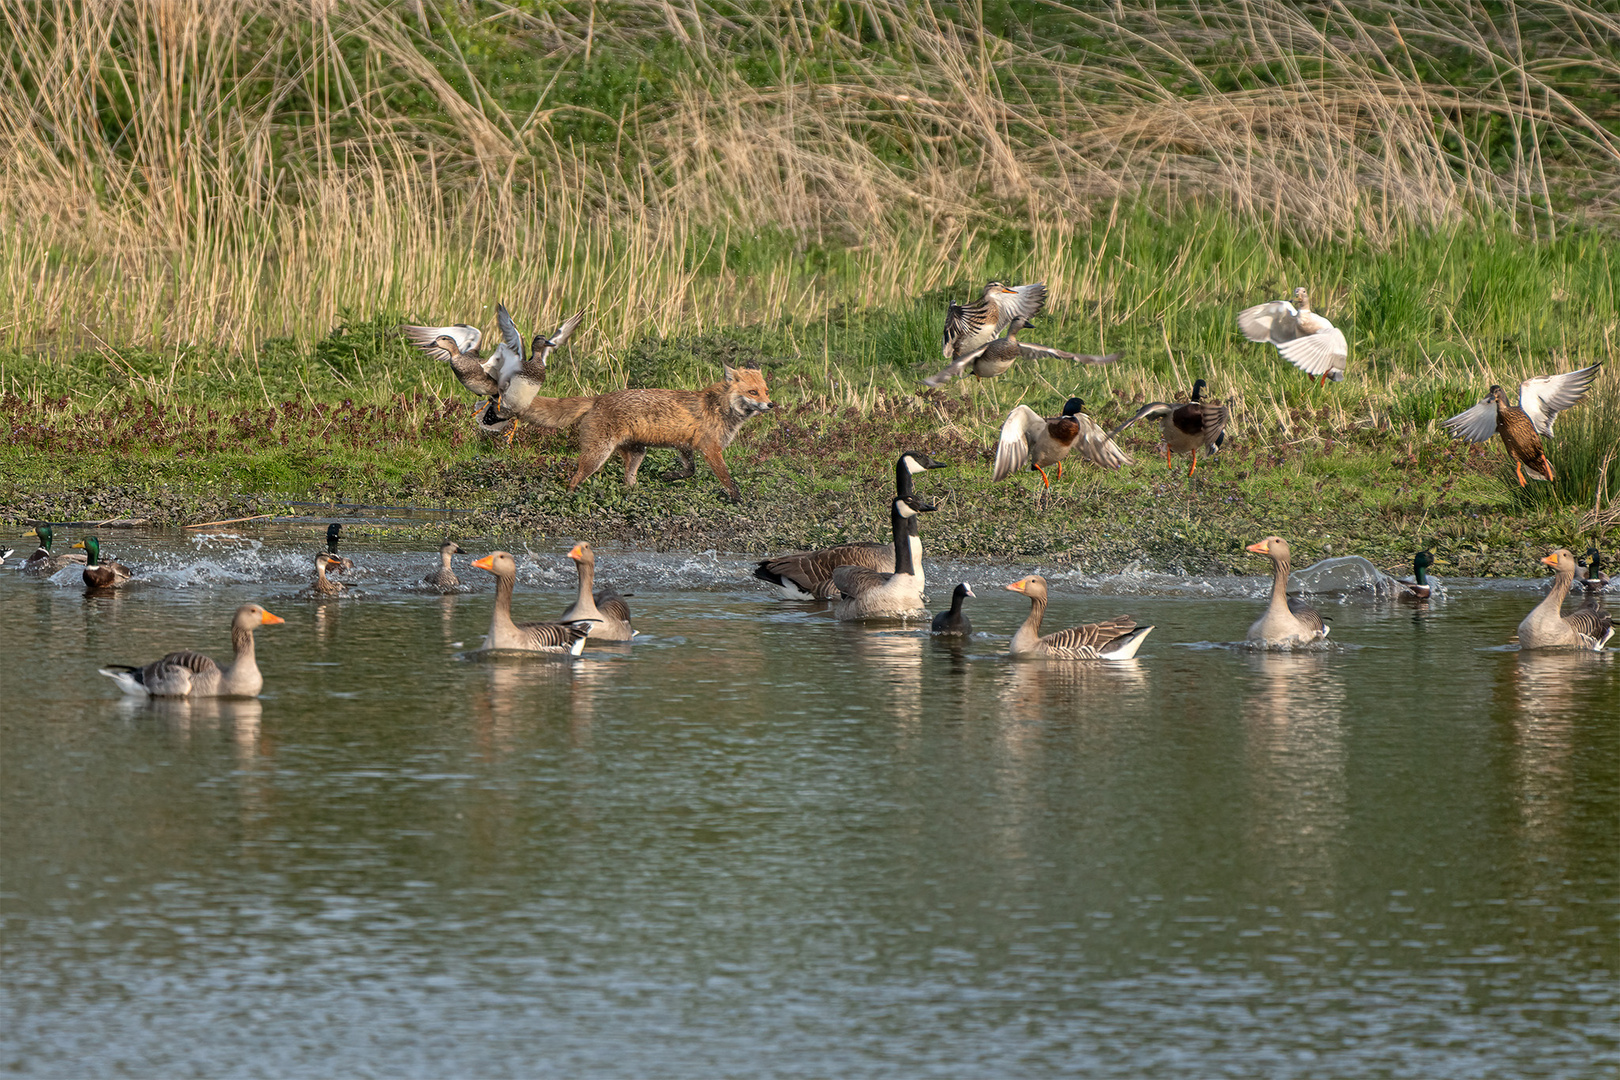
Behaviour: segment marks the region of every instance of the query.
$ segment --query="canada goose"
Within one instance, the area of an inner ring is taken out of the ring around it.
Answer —
[[[1241,311],[1237,317],[1239,328],[1250,341],[1273,343],[1283,357],[1310,375],[1320,376],[1319,387],[1329,378],[1342,382],[1348,354],[1346,336],[1325,318],[1311,310],[1307,290],[1303,286],[1293,289],[1293,302],[1275,301],[1262,304]]]
[[[853,565],[884,573],[892,573],[895,568],[893,543],[855,542],[799,554],[794,554],[761,561],[753,576],[781,590],[784,597],[791,600],[811,600],[828,599],[837,594],[832,582],[833,573],[840,566]],[[948,463],[937,460],[922,452],[908,450],[898,458],[895,465],[895,498],[906,498],[913,494],[913,476],[926,471],[947,467]],[[918,579],[923,578],[921,565],[917,569]]]
[[[935,615],[931,625],[931,633],[939,635],[966,636],[972,635],[972,627],[969,620],[962,611],[964,599],[976,596],[967,582],[961,582],[953,590],[950,610]]]
[[[937,387],[966,372],[982,379],[993,378],[1006,372],[1016,360],[1028,354],[1046,355],[1082,363],[1098,365],[1112,363],[1124,355],[1119,352],[1102,355],[1070,353],[1047,346],[1018,341],[1017,334],[1033,324],[1025,317],[1015,317],[1009,322],[1004,336],[995,338],[974,350],[962,354],[943,370],[922,380],[924,386]]]
[[[1063,459],[1075,448],[1087,460],[1104,467],[1117,469],[1131,460],[1084,410],[1084,400],[1071,396],[1059,417],[1043,417],[1023,404],[1014,408],[1002,426],[997,446],[992,476],[993,480],[999,481],[1027,467],[1042,474],[1045,487],[1050,488],[1051,480],[1044,467],[1056,464],[1061,479]]]
[[[834,617],[846,621],[875,618],[909,618],[923,614],[922,547],[918,531],[918,515],[936,510],[934,505],[914,495],[895,499],[891,504],[891,524],[894,536],[894,573],[883,573],[855,565],[842,565],[833,572],[833,584],[842,597],[834,606]]]
[[[34,531],[40,542],[40,546],[26,558],[22,571],[27,574],[46,575],[53,574],[70,565],[86,563],[87,555],[79,551],[69,551],[58,554],[52,551],[53,533],[51,526],[46,523],[36,526]]]
[[[88,536],[72,546],[86,550],[87,562],[81,575],[86,588],[99,589],[119,588],[133,576],[133,571],[126,566],[113,560],[101,561],[98,540],[95,536]]]
[[[1048,597],[1047,581],[1041,575],[1032,575],[1007,585],[1007,589],[1025,594],[1031,601],[1031,611],[1009,644],[1008,655],[1019,658],[1044,657],[1059,659],[1077,659],[1122,661],[1133,659],[1145,637],[1153,630],[1153,626],[1138,627],[1132,618],[1120,616],[1104,622],[1067,629],[1043,636],[1040,632]]]
[[[515,624],[511,616],[511,604],[516,574],[515,559],[506,551],[497,551],[472,562],[473,566],[491,573],[496,579],[497,587],[490,631],[479,651],[510,650],[577,656],[582,652],[591,623],[588,619],[565,623],[536,622]]]
[[[1518,636],[1521,649],[1572,647],[1601,651],[1613,633],[1612,619],[1608,613],[1593,606],[1582,607],[1566,616],[1562,614],[1563,602],[1574,580],[1575,570],[1574,555],[1567,549],[1560,548],[1539,561],[1555,568],[1556,574],[1548,594],[1519,624]]]
[[[1584,572],[1577,575],[1586,594],[1591,599],[1606,591],[1610,578],[1601,568],[1601,554],[1595,546],[1589,548],[1586,553],[1589,558],[1584,563]],[[1577,560],[1579,566],[1582,560]]]
[[[1432,585],[1426,574],[1426,569],[1434,563],[1433,556],[1426,549],[1414,555],[1414,576],[1397,581],[1403,587],[1399,595],[1400,599],[1421,603],[1429,600],[1432,594]]]
[[[333,597],[341,595],[348,587],[346,583],[329,579],[326,574],[353,569],[354,563],[347,558],[327,552],[319,552],[314,559],[314,579],[310,587],[310,594],[319,597]]]
[[[15,551],[15,548],[9,547],[0,548],[0,565],[3,565],[6,560],[10,558]]]
[[[1602,367],[1601,361],[1596,364],[1559,375],[1534,377],[1519,384],[1519,405],[1510,405],[1502,387],[1494,384],[1479,404],[1444,421],[1444,425],[1453,435],[1474,443],[1486,442],[1493,435],[1499,435],[1515,468],[1521,486],[1527,486],[1524,473],[1527,467],[1534,479],[1550,481],[1554,479],[1554,470],[1543,449],[1541,437],[1551,437],[1556,414],[1579,403]]]
[[[124,693],[134,696],[175,697],[254,697],[262,690],[263,679],[255,660],[254,632],[257,627],[281,624],[286,620],[270,613],[257,604],[246,604],[238,608],[232,620],[231,631],[234,661],[223,669],[208,656],[192,651],[176,651],[142,667],[116,665],[99,669],[100,673],[114,680]]]
[[[429,573],[422,579],[424,584],[442,593],[457,592],[460,588],[460,582],[451,565],[452,556],[465,553],[455,541],[447,539],[439,546],[440,567]]]
[[[342,523],[334,522],[328,525],[326,533],[326,549],[329,553],[336,554],[338,545],[342,538]]]
[[[1167,469],[1172,466],[1172,454],[1176,452],[1191,454],[1192,460],[1189,476],[1195,472],[1198,452],[1202,450],[1217,452],[1224,442],[1224,429],[1228,416],[1225,406],[1200,400],[1206,381],[1201,378],[1194,382],[1190,401],[1186,403],[1151,402],[1109,434],[1110,438],[1117,437],[1125,428],[1142,419],[1159,418],[1162,436],[1166,446]]]
[[[1286,541],[1276,536],[1271,536],[1262,541],[1249,545],[1246,550],[1267,556],[1274,564],[1274,578],[1270,603],[1266,613],[1249,628],[1247,640],[1273,646],[1305,643],[1328,637],[1329,629],[1319,613],[1297,599],[1288,597],[1286,589],[1290,568],[1290,550]]]
[[[629,641],[636,633],[631,626],[631,613],[625,598],[615,589],[608,587],[593,592],[595,556],[589,543],[578,543],[567,554],[575,562],[578,579],[578,590],[575,602],[559,617],[562,623],[588,620],[588,636],[604,642]]]
[[[1046,288],[1043,282],[1010,287],[998,281],[991,281],[985,286],[980,298],[966,305],[949,304],[943,336],[943,357],[953,362],[987,344],[1001,335],[1014,318],[1021,318],[1027,322],[1040,313],[1046,303]]]

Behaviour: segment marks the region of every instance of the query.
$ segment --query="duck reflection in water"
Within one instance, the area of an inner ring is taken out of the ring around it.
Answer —
[[[1243,704],[1249,827],[1247,831],[1253,864],[1265,874],[1283,874],[1289,884],[1331,888],[1336,876],[1335,861],[1348,814],[1345,736],[1343,722],[1346,692],[1336,657],[1314,652],[1253,652],[1244,657],[1251,676]]]

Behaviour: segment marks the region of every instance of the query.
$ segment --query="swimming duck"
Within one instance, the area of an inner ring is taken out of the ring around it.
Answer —
[[[347,558],[327,552],[321,552],[315,557],[314,564],[315,576],[310,588],[311,594],[320,597],[333,597],[341,595],[348,587],[345,583],[329,579],[326,574],[353,569],[354,563]]]
[[[222,668],[208,656],[192,651],[173,652],[143,667],[116,665],[99,669],[99,673],[113,679],[124,693],[134,696],[177,697],[255,697],[262,690],[263,678],[256,664],[254,630],[260,626],[281,624],[286,620],[270,613],[257,604],[246,604],[238,608],[232,620],[231,631],[234,658],[231,664]]]
[[[1432,583],[1427,579],[1426,569],[1434,564],[1433,556],[1426,549],[1414,555],[1414,577],[1401,579],[1397,583],[1403,587],[1399,595],[1400,599],[1420,603],[1428,601],[1432,594]]]
[[[471,564],[494,575],[497,585],[491,628],[480,651],[509,650],[576,656],[582,652],[591,623],[588,619],[565,623],[535,622],[519,624],[512,622],[511,605],[516,575],[515,559],[506,551],[496,551]]]
[[[41,544],[25,561],[23,571],[29,574],[46,575],[53,574],[69,565],[86,563],[87,555],[78,551],[55,553],[51,550],[53,535],[51,526],[47,524],[37,525],[34,531]]]
[[[1056,464],[1061,479],[1063,459],[1076,448],[1084,459],[1104,467],[1117,469],[1131,460],[1084,410],[1084,400],[1072,396],[1065,404],[1062,414],[1056,417],[1043,417],[1023,404],[1014,408],[1002,426],[997,446],[992,478],[999,481],[1027,467],[1040,473],[1047,489],[1052,481],[1044,467]]]
[[[1474,443],[1486,442],[1493,435],[1499,435],[1515,467],[1520,485],[1526,487],[1525,470],[1535,479],[1549,481],[1554,479],[1554,470],[1543,449],[1541,437],[1551,437],[1556,414],[1577,404],[1588,390],[1602,366],[1601,362],[1560,375],[1534,377],[1519,384],[1519,404],[1510,406],[1502,386],[1492,385],[1487,394],[1477,405],[1444,421],[1444,425],[1453,435]]]
[[[459,592],[460,582],[451,565],[452,556],[465,553],[454,540],[447,539],[440,545],[439,552],[440,564],[439,568],[429,573],[422,579],[424,584],[443,593]]]
[[[1021,318],[1027,322],[1040,313],[1046,303],[1046,288],[1043,282],[1011,287],[997,281],[991,281],[985,286],[980,298],[966,305],[949,304],[943,336],[943,357],[953,362],[1002,335],[1014,318]]]
[[[1121,616],[1099,623],[1070,628],[1042,636],[1040,630],[1048,600],[1047,581],[1041,575],[1031,575],[1007,585],[1007,589],[1025,594],[1031,601],[1031,611],[1009,644],[1008,655],[1019,658],[1045,657],[1049,658],[1123,661],[1133,659],[1145,638],[1155,626],[1138,627],[1132,618]]]
[[[82,573],[82,580],[87,588],[100,589],[119,588],[133,576],[132,570],[123,564],[110,560],[104,562],[100,561],[99,542],[95,536],[87,536],[82,541],[75,543],[73,547],[84,549],[87,555],[86,565]]]
[[[629,641],[636,633],[631,626],[631,614],[625,597],[612,587],[606,587],[593,593],[595,558],[594,551],[588,543],[578,543],[569,551],[569,558],[575,562],[578,579],[578,589],[575,601],[560,617],[562,623],[584,620],[588,622],[588,636],[603,642]]]
[[[1026,317],[1016,316],[1008,323],[1005,335],[995,338],[973,350],[963,353],[943,370],[922,380],[925,386],[937,387],[962,374],[969,373],[980,379],[994,378],[1006,372],[1018,358],[1029,354],[1039,354],[1093,365],[1113,363],[1124,355],[1119,352],[1104,355],[1076,354],[1041,345],[1018,341],[1017,334],[1032,324]]]
[[[1568,549],[1559,548],[1539,561],[1556,569],[1555,577],[1548,596],[1519,623],[1518,636],[1521,649],[1572,647],[1601,651],[1613,633],[1612,619],[1608,613],[1594,606],[1585,606],[1565,616],[1561,613],[1563,602],[1573,584],[1576,567],[1574,557]]]
[[[1589,600],[1606,591],[1610,578],[1601,568],[1601,558],[1599,550],[1594,546],[1587,549],[1586,555],[1590,558],[1583,561],[1577,560],[1579,571],[1577,575]]]
[[[935,614],[931,626],[931,633],[938,635],[967,636],[972,635],[972,627],[969,620],[962,611],[964,599],[976,596],[967,582],[961,582],[953,590],[950,610]]]
[[[1267,556],[1274,564],[1274,578],[1270,604],[1265,614],[1250,627],[1246,640],[1272,646],[1301,644],[1326,638],[1330,630],[1318,612],[1296,598],[1288,597],[1286,589],[1290,568],[1290,550],[1286,541],[1275,535],[1248,546],[1246,550]]]
[[[891,523],[894,539],[894,573],[883,573],[855,565],[842,565],[833,572],[833,584],[842,598],[834,606],[834,617],[846,621],[877,618],[908,618],[925,614],[923,600],[922,547],[918,530],[918,515],[936,510],[934,505],[914,495],[896,499],[891,502]]]
[[[755,577],[780,589],[787,600],[816,600],[833,598],[837,592],[832,583],[833,573],[841,566],[852,565],[883,573],[892,573],[895,568],[895,548],[892,543],[870,542],[855,542],[799,554],[789,555],[761,561],[754,573]],[[947,467],[948,463],[937,460],[922,452],[908,450],[898,458],[895,465],[895,498],[906,498],[913,494],[913,476],[929,470]],[[922,579],[922,567],[918,565],[917,576]]]
[[[1293,302],[1275,301],[1262,304],[1241,311],[1237,317],[1239,328],[1250,341],[1273,343],[1283,357],[1308,374],[1319,376],[1319,388],[1328,378],[1342,382],[1349,349],[1344,334],[1325,318],[1311,310],[1308,291],[1302,286],[1293,291]]]
[[[1208,383],[1201,378],[1194,382],[1190,401],[1186,403],[1151,402],[1109,434],[1110,439],[1116,437],[1127,427],[1139,420],[1158,418],[1166,448],[1167,469],[1172,466],[1172,454],[1177,452],[1190,454],[1192,458],[1189,476],[1195,471],[1198,451],[1217,452],[1224,442],[1224,429],[1228,416],[1225,406],[1201,400],[1201,393]]]

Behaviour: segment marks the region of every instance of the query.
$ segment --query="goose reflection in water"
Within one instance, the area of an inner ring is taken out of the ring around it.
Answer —
[[[196,698],[161,697],[141,698],[124,696],[113,705],[125,720],[161,723],[182,744],[189,743],[193,737],[220,730],[223,725],[229,725],[237,756],[245,767],[261,757],[261,725],[264,704],[257,698],[200,697]]]
[[[471,695],[475,740],[484,761],[493,761],[507,756],[517,747],[520,733],[524,726],[542,722],[581,703],[575,696],[574,687],[583,663],[577,660],[557,661],[550,656],[511,654],[483,654],[473,660],[485,670],[486,688]]]
[[[923,662],[928,641],[925,634],[912,630],[880,631],[867,630],[854,635],[851,642],[854,664],[880,675],[873,682],[868,706],[901,725],[909,733],[914,733],[921,719],[923,700]]]
[[[1345,737],[1343,722],[1346,692],[1336,657],[1321,652],[1290,653],[1258,652],[1247,655],[1250,677],[1241,709],[1245,728],[1245,775],[1249,783],[1248,836],[1255,865],[1284,873],[1293,884],[1332,885],[1336,850],[1348,817]]]

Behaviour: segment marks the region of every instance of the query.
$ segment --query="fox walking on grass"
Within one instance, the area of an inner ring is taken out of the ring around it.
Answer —
[[[627,389],[591,397],[545,398],[509,390],[495,417],[514,417],[531,425],[575,429],[581,449],[577,467],[566,488],[570,492],[601,467],[616,450],[624,461],[626,487],[635,485],[639,468],[649,447],[676,448],[683,464],[665,479],[684,479],[695,474],[695,451],[701,453],[734,502],[741,501],[741,492],[726,467],[722,453],[748,418],[774,408],[762,372],[752,368],[736,369],[724,366],[724,379],[698,391],[670,389]]]

